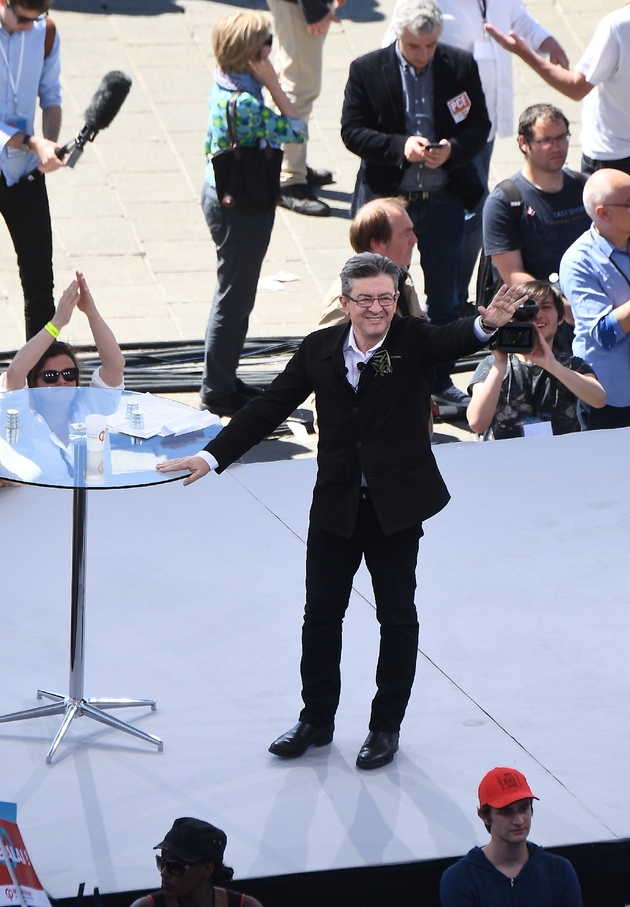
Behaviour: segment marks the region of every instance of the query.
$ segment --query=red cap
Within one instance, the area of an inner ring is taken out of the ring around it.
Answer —
[[[486,805],[500,809],[516,801],[529,798],[538,799],[532,792],[524,775],[516,769],[504,767],[496,767],[486,774],[480,783],[478,791],[480,808]]]

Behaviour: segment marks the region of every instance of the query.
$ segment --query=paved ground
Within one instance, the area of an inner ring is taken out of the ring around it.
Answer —
[[[53,15],[62,37],[64,112],[63,141],[70,139],[83,125],[82,114],[105,72],[120,68],[133,78],[133,87],[117,119],[87,149],[75,169],[58,172],[48,178],[55,238],[55,269],[57,293],[70,281],[76,268],[84,269],[100,308],[121,341],[159,341],[203,337],[215,278],[215,251],[198,203],[203,180],[206,104],[212,73],[211,31],[217,19],[237,8],[265,8],[264,0],[242,0],[230,4],[214,0],[56,0]],[[379,46],[395,0],[347,0],[341,24],[333,26],[326,43],[324,87],[311,123],[310,164],[333,168],[338,182],[321,193],[334,209],[331,219],[309,218],[278,209],[272,241],[262,272],[265,277],[285,270],[300,278],[280,291],[260,291],[249,327],[251,336],[304,335],[316,325],[322,297],[349,253],[347,239],[349,202],[359,161],[343,147],[339,134],[339,115],[350,60]],[[566,7],[548,0],[529,0],[528,7],[560,40],[575,64],[598,19],[617,5],[605,0],[594,9],[586,0],[566,0]],[[0,222],[0,349],[14,349],[23,343],[22,296],[12,247],[4,225]],[[579,106],[549,89],[528,68],[515,61],[516,113],[531,103],[545,99],[559,104],[571,119],[574,138],[569,163],[579,166]],[[492,182],[512,174],[520,165],[515,139],[498,140],[492,166]],[[90,342],[86,321],[79,312],[65,335],[70,342]],[[419,264],[413,264],[414,276],[421,283]]]

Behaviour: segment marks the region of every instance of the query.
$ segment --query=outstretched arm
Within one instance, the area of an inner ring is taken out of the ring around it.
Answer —
[[[523,37],[518,35],[513,31],[506,35],[493,26],[487,23],[485,29],[500,46],[518,56],[534,70],[548,84],[568,97],[576,101],[582,100],[594,87],[581,73],[567,69],[559,64],[546,59],[530,48]]]
[[[100,371],[100,376],[103,382],[109,387],[118,387],[123,381],[125,360],[114,334],[98,311],[84,276],[81,271],[76,273],[79,296],[77,307],[87,316],[101,362]]]
[[[28,374],[46,352],[53,342],[55,338],[46,328],[42,328],[39,332],[26,343],[17,353],[10,365],[4,377],[4,389],[9,390],[15,390],[23,388],[26,382]],[[79,299],[79,284],[74,280],[61,296],[55,313],[50,324],[59,331],[68,324]]]

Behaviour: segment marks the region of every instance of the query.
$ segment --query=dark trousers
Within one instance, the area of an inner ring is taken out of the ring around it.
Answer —
[[[590,175],[601,169],[616,169],[624,172],[630,175],[630,158],[614,160],[595,160],[583,154],[582,156],[581,167],[582,172]]]
[[[6,222],[16,252],[24,297],[25,327],[27,340],[38,333],[53,316],[55,311],[53,292],[52,235],[49,205],[44,176],[39,170],[11,187],[7,186],[4,176],[0,174],[0,213]]]
[[[587,430],[593,430],[628,427],[630,426],[630,407],[616,407],[609,405],[599,408],[590,407],[587,425]]]
[[[202,195],[202,209],[217,250],[217,281],[205,338],[205,363],[201,388],[201,397],[210,400],[236,392],[236,372],[246,338],[250,314],[254,306],[261,266],[269,244],[275,216],[275,208],[258,214],[245,214],[224,207],[218,202],[216,191],[205,183]]]
[[[410,695],[415,674],[419,628],[414,600],[418,546],[422,531],[421,524],[389,536],[384,535],[371,502],[362,498],[352,538],[346,539],[310,525],[308,534],[306,568],[306,604],[302,637],[302,659],[301,663],[303,708],[299,719],[317,727],[327,726],[333,721],[339,701],[341,685],[340,670],[343,619],[348,605],[353,579],[363,556],[371,576],[376,604],[376,615],[380,625],[380,648],[376,674],[377,693],[372,703],[369,730],[394,733],[399,730]]]

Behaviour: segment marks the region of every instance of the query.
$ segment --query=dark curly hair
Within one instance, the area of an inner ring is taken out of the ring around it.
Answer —
[[[73,361],[74,367],[79,368],[79,364],[74,351],[72,347],[63,342],[55,340],[29,372],[27,376],[27,383],[29,387],[36,387],[39,373],[44,370],[45,363],[51,358],[61,355],[66,355]],[[77,387],[80,383],[80,379],[77,377]]]

